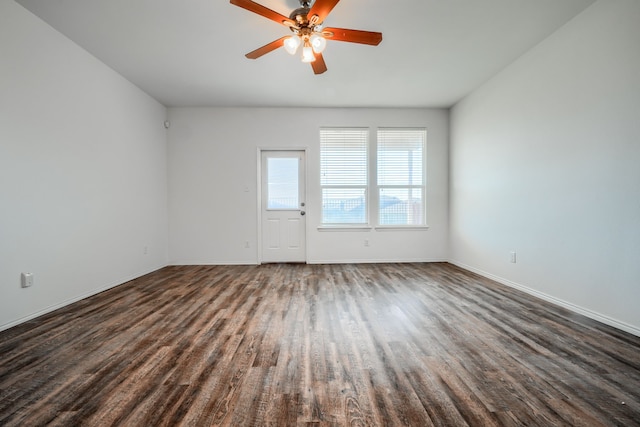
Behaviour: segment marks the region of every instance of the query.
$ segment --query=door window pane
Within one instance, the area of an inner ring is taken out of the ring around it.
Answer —
[[[299,209],[299,189],[298,185],[299,169],[299,158],[281,158],[269,157],[267,160],[267,179],[268,183],[267,192],[267,209]]]

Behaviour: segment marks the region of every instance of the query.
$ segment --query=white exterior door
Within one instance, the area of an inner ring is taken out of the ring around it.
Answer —
[[[306,223],[305,192],[305,151],[261,151],[261,208],[262,252],[261,261],[265,263],[278,262],[306,262]]]

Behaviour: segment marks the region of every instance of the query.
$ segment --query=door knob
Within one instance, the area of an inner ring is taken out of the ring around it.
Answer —
[[[304,211],[300,211],[300,215],[303,216],[307,213]]]

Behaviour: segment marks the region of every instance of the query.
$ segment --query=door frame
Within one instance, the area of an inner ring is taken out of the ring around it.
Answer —
[[[304,263],[308,264],[308,234],[309,224],[308,217],[309,213],[308,193],[308,147],[292,147],[257,147],[257,190],[256,194],[257,198],[257,237],[257,265],[263,264],[262,225],[262,177],[263,173],[262,168],[262,152],[293,151],[299,151],[304,153],[304,179],[305,209],[307,216],[305,223],[305,258]]]

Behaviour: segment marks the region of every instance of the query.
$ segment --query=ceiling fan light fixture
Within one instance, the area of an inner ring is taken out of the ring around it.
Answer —
[[[316,60],[313,52],[313,48],[307,43],[306,42],[304,48],[303,46],[302,57],[302,62],[308,63],[313,62]]]
[[[281,37],[245,55],[249,59],[256,59],[283,46],[289,54],[294,55],[302,48],[302,62],[311,63],[311,68],[316,75],[326,72],[327,68],[322,53],[326,48],[327,38],[336,41],[354,43],[377,46],[382,40],[382,33],[377,32],[328,27],[324,28],[324,21],[340,0],[298,0],[301,7],[296,9],[287,17],[253,0],[230,0],[230,3],[266,18],[288,28],[294,34]]]
[[[310,43],[315,53],[321,53],[325,50],[327,42],[325,38],[320,35],[320,34],[315,33],[311,35],[310,39]]]
[[[301,40],[299,36],[295,35],[292,36],[284,40],[284,47],[285,49],[289,54],[294,55],[296,52],[301,43]]]

